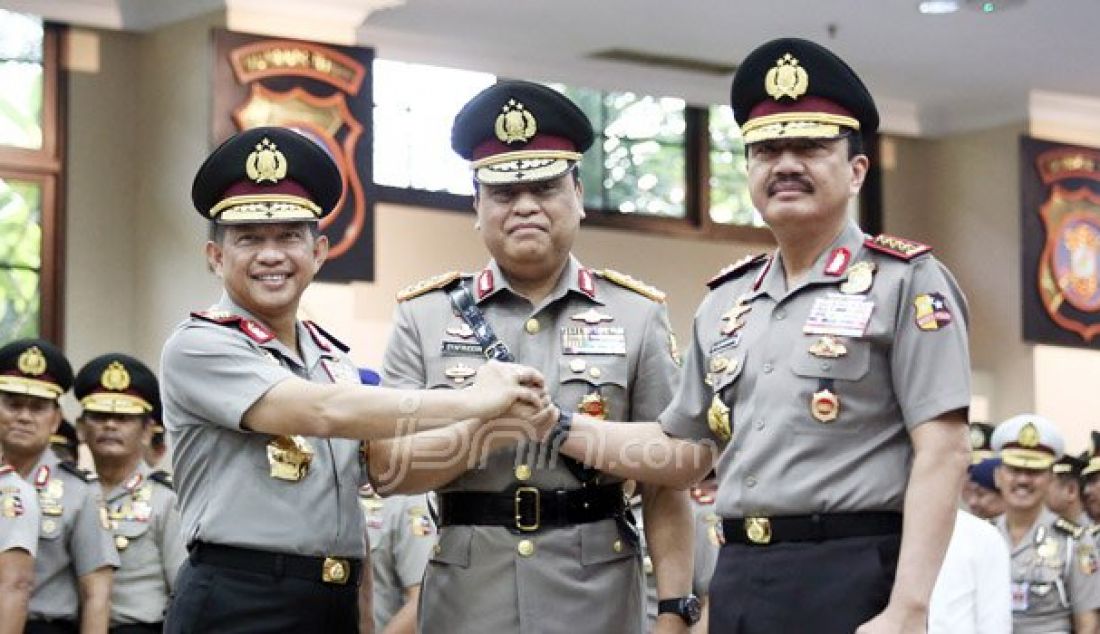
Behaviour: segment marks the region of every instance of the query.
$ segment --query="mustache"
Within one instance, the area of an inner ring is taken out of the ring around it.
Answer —
[[[795,175],[784,175],[776,178],[769,182],[767,188],[768,195],[773,195],[778,192],[780,187],[788,187],[795,184],[803,193],[813,193],[814,189],[812,183],[802,177]]]

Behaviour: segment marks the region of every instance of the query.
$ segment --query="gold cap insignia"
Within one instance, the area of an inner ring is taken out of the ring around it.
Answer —
[[[502,107],[502,111],[495,120],[495,134],[500,141],[506,144],[510,144],[516,141],[526,143],[536,134],[537,126],[535,118],[522,104],[511,98],[508,103]]]
[[[27,375],[38,376],[44,374],[47,368],[47,362],[45,357],[41,351],[37,346],[33,346],[23,352],[19,357],[17,361],[17,366],[20,372]]]
[[[103,372],[101,376],[101,384],[104,388],[115,391],[125,391],[130,385],[131,379],[129,374],[123,364],[117,361],[112,361]]]
[[[1028,422],[1020,429],[1017,439],[1020,446],[1031,448],[1038,446],[1040,438],[1038,430],[1034,423]]]
[[[970,431],[970,442],[972,450],[978,450],[982,449],[985,443],[985,434],[980,428],[972,427]]]
[[[796,99],[805,94],[808,87],[808,74],[800,65],[798,60],[788,53],[777,61],[776,66],[769,70],[765,78],[765,89],[768,95],[777,100],[785,96]]]
[[[265,181],[276,183],[286,176],[288,167],[285,155],[277,149],[276,145],[265,137],[252,153],[248,156],[245,167],[247,176],[257,184]]]

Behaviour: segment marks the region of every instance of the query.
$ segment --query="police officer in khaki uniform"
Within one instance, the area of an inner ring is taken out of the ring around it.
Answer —
[[[177,572],[186,555],[179,529],[179,515],[170,479],[164,472],[153,471],[144,461],[144,450],[152,433],[154,404],[159,401],[157,380],[151,370],[138,360],[125,354],[111,353],[92,359],[77,373],[73,392],[83,408],[78,423],[93,458],[121,565],[115,573],[112,597],[112,634],[162,632],[164,617]]]
[[[106,526],[107,519],[94,478],[71,463],[61,462],[49,447],[50,436],[56,431],[62,418],[57,399],[70,388],[73,378],[69,363],[57,348],[45,340],[23,339],[0,348],[0,445],[5,461],[36,489],[41,516],[38,550],[35,562],[35,583],[29,606],[26,632],[108,632],[112,571],[120,563]]]
[[[1056,514],[1070,522],[1082,527],[1090,527],[1093,523],[1085,512],[1082,497],[1082,480],[1081,473],[1088,463],[1087,458],[1065,454],[1052,465],[1053,480],[1046,497],[1046,506]]]
[[[366,547],[357,490],[363,479],[359,440],[397,435],[399,419],[410,421],[409,431],[446,425],[460,419],[487,420],[505,414],[553,416],[536,371],[509,364],[488,364],[466,392],[415,392],[362,387],[346,347],[315,324],[296,319],[300,297],[327,256],[328,238],[318,234],[317,222],[334,209],[341,197],[343,179],[337,166],[322,147],[290,128],[253,128],[232,137],[210,155],[198,171],[191,193],[196,209],[211,222],[206,263],[222,281],[226,293],[212,310],[195,313],[180,325],[165,344],[160,372],[165,423],[170,435],[183,535],[191,554],[181,568],[165,631],[305,631],[350,632],[358,630],[358,589]]]
[[[1092,524],[1100,525],[1100,432],[1092,431],[1090,435],[1090,443],[1085,458],[1087,463],[1081,470],[1082,498],[1084,509]]]
[[[1064,440],[1055,425],[1044,417],[1022,413],[998,425],[993,437],[993,449],[1000,452],[1003,463],[997,473],[997,483],[1005,499],[1006,513],[995,522],[1009,546],[1011,557],[1013,630],[1017,634],[1068,632],[1094,634],[1100,630],[1100,619],[1095,611],[1100,607],[1100,577],[1097,573],[1098,559],[1096,545],[1084,536],[1084,529],[1056,515],[1043,506],[1052,478],[1051,467],[1063,452]]]
[[[360,497],[368,532],[373,588],[373,614],[376,634],[413,634],[416,630],[417,608],[422,578],[436,542],[437,530],[430,514],[428,496],[424,494],[407,496],[401,495],[381,496],[368,484],[360,489]]]
[[[37,550],[40,516],[36,493],[33,487],[19,476],[11,465],[4,464],[0,456],[0,634],[20,634],[24,629],[34,576],[34,560]]]
[[[813,42],[790,38],[771,41],[752,51],[739,66],[732,88],[732,104],[746,147],[750,193],[777,240],[779,249],[730,267],[709,282],[711,291],[697,311],[681,389],[656,426],[617,426],[576,417],[562,451],[572,456],[585,455],[585,446],[599,446],[622,475],[681,486],[703,476],[717,454],[717,513],[722,517],[725,539],[711,584],[710,629],[715,632],[844,632],[923,631],[930,594],[949,540],[968,454],[966,414],[970,399],[965,300],[948,271],[918,243],[887,236],[867,237],[847,214],[848,203],[860,190],[869,167],[861,137],[875,132],[879,120],[873,100],[858,76],[837,56]]]
[[[383,365],[383,385],[413,388],[462,388],[488,355],[507,354],[542,371],[564,418],[578,411],[618,420],[653,419],[670,400],[678,372],[662,293],[617,272],[587,268],[570,252],[585,211],[577,163],[594,138],[591,125],[581,109],[555,90],[528,82],[509,80],[482,91],[461,109],[452,127],[452,148],[473,165],[477,227],[492,259],[484,269],[469,277],[450,272],[402,291]],[[545,444],[522,441],[504,429],[486,439],[491,449],[483,452],[478,440],[456,430],[413,437],[411,461],[401,464],[389,455],[403,443],[371,444],[371,472],[378,482],[407,491],[439,489],[441,536],[424,580],[420,610],[420,630],[431,633],[514,632],[641,632],[644,626],[644,576],[635,528],[625,515],[621,480],[560,459]],[[677,599],[690,594],[690,513],[685,492],[647,486],[643,492],[643,508],[661,599]],[[688,627],[678,614],[660,617],[662,631],[678,631]],[[466,317],[461,319],[452,307],[458,303]]]

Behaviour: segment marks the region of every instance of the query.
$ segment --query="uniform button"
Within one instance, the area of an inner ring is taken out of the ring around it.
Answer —
[[[525,324],[525,329],[527,333],[532,334],[536,334],[540,331],[541,327],[539,322],[537,319],[531,318]]]
[[[587,366],[585,360],[581,359],[572,359],[569,364],[570,370],[575,373],[579,373],[584,372]]]
[[[769,374],[773,371],[774,367],[771,363],[767,363],[763,364],[762,370],[765,374]]]
[[[435,555],[439,555],[441,553],[442,549],[441,545],[437,543],[433,547],[433,552]]]
[[[599,378],[602,374],[602,370],[598,367],[591,367],[589,370],[589,375],[593,378]]]
[[[754,424],[756,429],[758,430],[762,430],[765,426],[764,421],[760,420],[756,420]]]
[[[784,320],[786,316],[786,312],[782,310],[778,310],[774,312],[774,318],[777,320]]]
[[[751,488],[755,486],[757,482],[756,478],[751,475],[746,477],[745,482],[746,486]]]
[[[612,546],[612,550],[616,553],[621,553],[623,549],[623,545],[622,541],[617,539],[613,542]]]
[[[521,557],[529,557],[533,555],[535,551],[535,545],[531,540],[525,539],[519,542],[517,546],[517,551]]]
[[[531,467],[525,464],[522,464],[515,467],[514,474],[516,479],[520,481],[526,481],[530,479],[532,475]]]
[[[820,366],[821,370],[829,370],[832,366],[831,362],[825,361],[821,361]]]

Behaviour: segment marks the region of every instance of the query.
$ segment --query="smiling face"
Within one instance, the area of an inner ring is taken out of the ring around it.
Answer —
[[[61,409],[55,400],[32,396],[0,392],[0,447],[6,455],[26,458],[40,454],[49,444],[50,436],[57,431],[62,419]]]
[[[474,201],[483,240],[491,254],[506,272],[511,268],[545,263],[549,268],[558,267],[567,259],[578,231],[580,221],[584,216],[582,186],[571,172],[556,178],[540,182],[497,185],[480,184]]]
[[[1026,511],[1035,509],[1043,504],[1051,484],[1053,476],[1049,468],[1045,469],[1027,469],[1006,465],[1002,465],[996,469],[996,484],[1002,495],[1007,509],[1019,511]]]
[[[141,414],[122,414],[85,411],[79,420],[85,442],[97,462],[103,459],[124,459],[142,455],[145,447],[149,442],[152,432],[149,417]]]
[[[213,271],[222,278],[225,288],[234,302],[257,317],[275,322],[296,315],[300,297],[314,277],[327,256],[328,242],[325,236],[314,236],[308,223],[243,224],[225,226],[219,239],[207,243],[206,248],[208,263]]]
[[[748,165],[748,179],[752,201],[770,227],[781,230],[785,227],[808,222],[823,221],[835,222],[844,217],[849,200],[859,193],[869,165],[867,157],[861,154],[849,158],[847,139],[795,139],[765,140],[751,145],[747,149]]]

